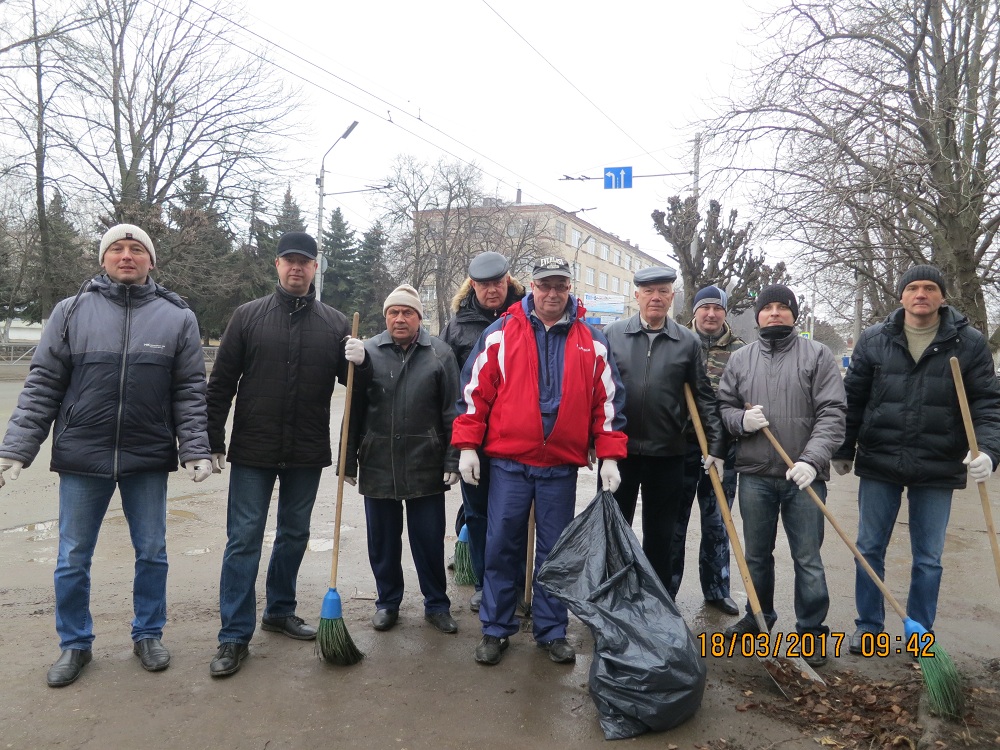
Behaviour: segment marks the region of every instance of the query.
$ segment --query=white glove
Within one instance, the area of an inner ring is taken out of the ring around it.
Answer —
[[[345,476],[344,481],[348,484],[352,486],[356,486],[357,482],[357,477]]]
[[[799,461],[786,471],[786,479],[795,483],[801,491],[807,487],[812,484],[816,476],[817,472],[815,468],[806,462]]]
[[[704,469],[706,474],[710,474],[710,467],[715,466],[719,478],[722,478],[724,470],[724,459],[709,455],[703,461]]]
[[[970,450],[963,461],[964,464],[968,465],[968,474],[975,482],[982,483],[987,481],[994,469],[992,461],[988,455],[984,453],[979,453],[974,459]],[[12,479],[16,475],[12,475]]]
[[[750,433],[758,431],[769,424],[763,413],[761,405],[756,405],[745,411],[742,420],[742,425],[744,432]]]
[[[0,458],[0,488],[5,484],[3,474],[9,470],[9,479],[13,480],[17,479],[24,464],[23,462],[15,459],[4,458]]]
[[[226,467],[226,458],[224,453],[213,453],[211,458],[212,464],[212,473],[221,473]]]
[[[616,460],[611,459],[607,459],[602,462],[600,472],[601,485],[604,489],[613,493],[617,490],[620,484],[621,480],[620,474]]]
[[[830,462],[835,471],[842,476],[850,473],[853,467],[853,460],[835,459]]]
[[[200,459],[189,463],[185,463],[184,467],[187,471],[191,479],[195,482],[201,482],[208,478],[213,472],[213,465],[211,460],[207,459]]]
[[[587,468],[592,471],[597,460],[596,453],[596,448],[589,448],[587,455]]]
[[[457,472],[445,472],[443,477],[443,481],[446,485],[451,486],[459,482],[460,476]]]
[[[365,351],[363,342],[359,339],[355,338],[348,338],[345,344],[345,358],[350,362],[358,366],[363,364],[365,357]]]
[[[459,471],[463,480],[468,484],[474,486],[478,486],[480,477],[480,462],[478,454],[476,450],[465,449],[460,452]]]

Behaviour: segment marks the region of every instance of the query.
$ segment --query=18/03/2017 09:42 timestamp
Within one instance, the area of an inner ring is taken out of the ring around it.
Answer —
[[[702,657],[776,657],[780,656],[809,658],[814,656],[839,657],[849,641],[845,632],[832,631],[828,633],[785,633],[735,634],[728,637],[722,633],[699,633],[697,637]],[[883,658],[892,655],[908,654],[914,657],[934,657],[932,648],[934,637],[933,633],[913,634],[908,637],[886,633],[866,633],[861,638],[861,656]]]

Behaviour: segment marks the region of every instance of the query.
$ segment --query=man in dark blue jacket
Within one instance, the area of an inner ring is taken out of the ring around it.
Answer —
[[[212,474],[206,429],[205,368],[198,327],[194,314],[179,297],[148,278],[156,260],[154,244],[138,226],[123,224],[108,229],[100,242],[100,258],[104,273],[85,283],[75,297],[58,302],[45,328],[0,450],[0,487],[6,470],[12,480],[34,460],[54,421],[51,469],[59,474],[59,553],[54,577],[56,627],[63,653],[47,673],[47,684],[57,688],[74,682],[92,657],[93,632],[90,611],[90,567],[101,524],[117,487],[135,550],[133,649],[147,671],[161,671],[169,666],[170,654],[160,641],[166,618],[166,494],[168,473],[177,469],[178,456],[195,482]]]
[[[968,323],[969,319],[945,303],[946,280],[936,267],[919,264],[903,274],[897,287],[902,306],[881,323],[867,329],[858,339],[844,383],[848,403],[846,438],[833,457],[833,468],[841,475],[853,469],[860,478],[858,547],[876,573],[884,579],[885,556],[901,503],[902,490],[906,487],[912,560],[907,615],[927,629],[933,629],[942,571],[942,556],[953,491],[965,487],[967,474],[979,483],[987,480],[1000,459],[1000,390],[985,337]],[[881,593],[861,567],[857,565],[855,594],[857,611],[856,630],[849,643],[851,653],[871,652],[871,639],[884,630],[884,602]],[[951,356],[959,360],[981,455],[971,458],[950,366]]]
[[[309,539],[311,515],[323,468],[332,464],[330,440],[330,401],[337,378],[346,383],[347,363],[343,355],[350,327],[344,314],[316,300],[313,282],[318,267],[316,240],[304,232],[287,232],[279,240],[275,263],[279,281],[274,293],[237,307],[225,331],[208,386],[208,433],[216,471],[226,468],[225,424],[235,395],[236,401],[228,456],[231,466],[227,520],[227,542],[220,579],[220,614],[219,649],[209,668],[213,678],[236,673],[249,652],[248,646],[256,626],[256,583],[268,513],[275,482],[279,484],[276,531],[268,569],[262,629],[300,640],[315,640],[316,630],[296,615],[296,579]]]

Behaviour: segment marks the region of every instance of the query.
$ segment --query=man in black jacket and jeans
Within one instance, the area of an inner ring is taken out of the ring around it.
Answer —
[[[680,507],[685,500],[684,483],[684,464],[687,447],[686,427],[689,415],[684,393],[684,383],[690,384],[708,438],[710,454],[705,468],[713,463],[722,477],[725,445],[714,392],[706,371],[705,355],[698,337],[667,316],[673,301],[676,272],[671,268],[653,267],[639,270],[634,277],[638,314],[610,325],[604,331],[625,388],[625,432],[628,438],[628,456],[618,463],[622,482],[614,494],[626,520],[632,523],[641,486],[643,549],[664,586],[669,590],[671,577],[671,548]]]
[[[317,631],[296,615],[296,578],[309,538],[309,527],[322,469],[332,463],[330,440],[330,402],[336,379],[346,384],[347,363],[344,357],[344,342],[351,330],[345,315],[317,300],[312,282],[318,267],[316,241],[304,232],[288,232],[279,239],[276,262],[279,283],[275,293],[237,307],[224,334],[208,386],[208,431],[215,470],[225,469],[225,424],[234,396],[236,401],[228,458],[231,466],[227,521],[228,538],[221,575],[219,649],[209,668],[213,677],[229,676],[240,669],[256,625],[255,587],[271,495],[276,481],[279,485],[276,533],[268,570],[262,628],[302,640],[314,639]]]
[[[846,438],[833,457],[833,468],[841,475],[853,469],[860,478],[858,548],[877,574],[885,578],[885,556],[901,503],[902,490],[906,487],[912,560],[907,615],[930,631],[933,627],[942,572],[941,561],[953,492],[966,486],[966,474],[979,483],[987,480],[1000,459],[1000,390],[985,337],[969,324],[968,318],[945,303],[946,281],[938,268],[919,264],[903,274],[897,288],[902,305],[883,322],[867,329],[858,339],[844,383],[847,397]],[[856,572],[856,630],[849,643],[851,654],[871,653],[874,636],[884,629],[884,597],[859,565]],[[980,453],[976,459],[971,458],[950,366],[951,356],[959,360]]]

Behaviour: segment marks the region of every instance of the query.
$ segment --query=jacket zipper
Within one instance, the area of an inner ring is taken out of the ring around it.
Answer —
[[[125,299],[125,324],[123,329],[122,352],[122,361],[119,376],[119,388],[115,440],[113,454],[113,477],[116,482],[119,478],[120,458],[120,442],[121,438],[125,391],[125,381],[127,368],[128,350],[128,343],[130,335],[131,315],[130,286],[126,284],[124,289]]]

